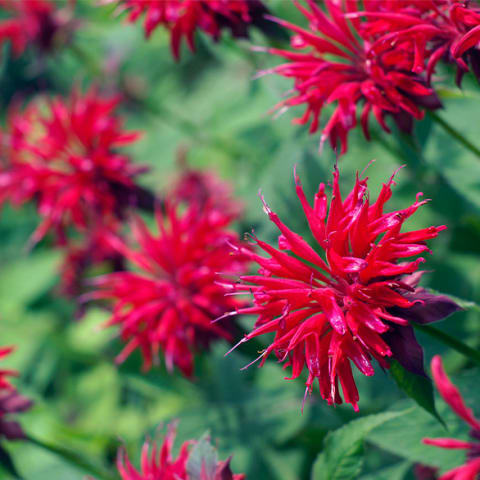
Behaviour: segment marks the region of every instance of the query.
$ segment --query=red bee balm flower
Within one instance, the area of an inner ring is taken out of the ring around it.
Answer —
[[[426,202],[418,199],[407,209],[385,213],[383,208],[392,195],[393,175],[383,187],[376,201],[372,204],[368,196],[367,179],[357,179],[351,193],[343,200],[339,188],[339,175],[336,170],[333,175],[333,191],[329,209],[324,183],[320,184],[312,209],[296,176],[296,191],[315,241],[324,252],[324,258],[299,235],[290,230],[264,202],[264,210],[281,232],[278,249],[256,238],[257,245],[271,257],[266,258],[238,247],[236,251],[261,265],[257,275],[240,277],[243,283],[229,285],[232,291],[253,292],[254,306],[237,310],[226,315],[257,314],[258,319],[253,330],[241,342],[275,331],[275,338],[257,360],[262,359],[261,366],[272,352],[287,366],[292,366],[292,378],[299,377],[305,364],[308,370],[307,391],[311,391],[314,380],[318,379],[322,396],[330,404],[342,402],[338,387],[339,380],[345,401],[352,404],[356,411],[359,397],[351,370],[351,361],[366,376],[374,375],[372,359],[376,359],[383,368],[389,368],[388,358],[396,358],[406,369],[423,375],[423,351],[416,341],[410,321],[428,323],[446,316],[460,307],[444,296],[435,296],[416,286],[422,273],[416,271],[424,258],[408,261],[404,259],[429,250],[424,241],[435,237],[446,226],[432,227],[401,234],[402,224]]]
[[[180,46],[182,38],[185,38],[191,51],[195,51],[195,45],[194,36],[197,29],[201,30],[217,41],[220,37],[222,28],[229,28],[235,37],[247,37],[248,24],[262,23],[263,15],[268,11],[260,0],[120,0],[120,9],[130,11],[128,19],[132,23],[145,13],[144,27],[146,36],[149,37],[158,25],[164,25],[171,33],[171,49],[174,57],[178,60],[180,56]]]
[[[0,0],[0,9],[10,13],[11,17],[0,20],[0,46],[6,41],[10,41],[13,53],[18,56],[31,44],[44,51],[50,50],[60,43],[65,43],[75,26],[72,20],[71,10],[67,8],[58,9],[54,2],[47,0]]]
[[[33,242],[40,240],[49,229],[54,229],[60,242],[64,243],[64,231],[66,227],[73,226],[82,231],[121,219],[126,206],[137,201],[139,189],[134,182],[134,177],[146,169],[132,164],[128,156],[116,151],[117,147],[134,142],[138,137],[137,133],[123,130],[122,119],[114,114],[119,98],[103,98],[92,88],[85,96],[74,90],[69,99],[56,98],[47,102],[47,113],[37,104],[30,104],[23,113],[17,109],[11,110],[8,121],[9,130],[2,135],[7,163],[0,171],[0,204],[8,198],[17,206],[31,200],[36,201],[38,213],[44,219],[32,237]]]
[[[21,395],[16,390],[8,381],[5,377],[17,375],[17,371],[2,369],[0,372],[0,438],[4,437],[9,440],[17,440],[25,437],[23,430],[18,422],[10,420],[9,416],[16,413],[23,412],[31,408],[32,401]],[[13,347],[2,347],[0,350],[0,360],[6,357],[13,351]]]
[[[447,438],[436,438],[438,439],[424,438],[423,443],[443,448],[452,449],[465,449],[468,451],[467,458],[467,463],[448,472],[441,476],[438,480],[476,480],[480,472],[480,420],[476,419],[471,410],[467,408],[461,395],[457,388],[451,383],[443,368],[441,357],[437,355],[432,360],[431,367],[435,383],[438,390],[445,401],[457,415],[471,427],[470,435],[473,441],[470,442]]]
[[[240,248],[238,235],[225,229],[232,219],[206,205],[202,208],[193,203],[181,214],[174,205],[167,204],[165,216],[157,211],[156,218],[160,234],[155,238],[139,218],[135,220],[133,232],[141,251],[135,251],[127,247],[120,241],[116,241],[117,250],[144,272],[116,272],[97,279],[96,284],[101,290],[91,293],[92,298],[109,298],[115,301],[114,311],[108,325],[119,325],[122,339],[128,343],[117,359],[121,363],[135,348],[140,348],[144,358],[144,368],[149,369],[153,360],[157,358],[159,349],[163,349],[167,369],[172,371],[174,363],[187,376],[192,376],[193,348],[200,346],[208,346],[211,340],[220,337],[231,339],[230,332],[211,323],[213,319],[232,309],[245,304],[231,296],[225,296],[225,288],[215,283],[217,273],[237,274],[245,269],[245,259],[232,256],[229,244]]]
[[[426,70],[430,79],[439,60],[444,59],[457,65],[457,83],[460,84],[463,74],[469,70],[468,64],[470,63],[476,76],[480,79],[480,51],[478,47],[480,43],[480,7],[476,2],[465,0],[440,0],[392,2],[387,0],[379,1],[365,1],[366,12],[359,12],[354,16],[366,16],[368,20],[365,25],[369,32],[376,34],[377,40],[373,45],[370,53],[373,58],[391,49],[392,45],[410,52],[414,52],[414,61],[410,69],[417,73]]]
[[[347,152],[347,135],[357,124],[357,105],[363,104],[360,119],[365,136],[369,139],[368,122],[371,112],[385,131],[390,131],[385,121],[385,114],[391,114],[402,129],[410,132],[413,118],[421,119],[424,114],[420,107],[438,108],[440,103],[433,90],[427,87],[424,80],[414,73],[409,72],[413,53],[398,49],[373,57],[369,56],[370,48],[377,37],[364,32],[359,20],[348,22],[344,15],[351,10],[344,11],[339,2],[332,0],[325,0],[328,15],[312,0],[306,0],[310,11],[295,1],[297,7],[309,21],[309,30],[280,19],[270,19],[295,32],[290,44],[296,51],[282,50],[274,48],[258,49],[285,58],[288,62],[259,74],[274,73],[295,80],[293,94],[276,106],[282,112],[288,108],[302,104],[307,104],[305,114],[295,123],[304,124],[310,121],[310,133],[318,131],[322,109],[329,104],[336,104],[335,109],[322,131],[321,144],[328,139],[334,149],[340,140],[342,153]],[[344,2],[350,8],[356,2]]]
[[[119,450],[117,461],[118,470],[123,480],[240,480],[244,480],[245,476],[241,474],[233,474],[229,466],[230,460],[218,462],[215,450],[208,444],[208,439],[202,438],[199,442],[193,441],[187,441],[181,447],[177,458],[173,460],[171,452],[175,438],[176,427],[173,423],[169,428],[163,444],[159,450],[154,442],[151,446],[148,441],[144,443],[141,458],[141,471],[137,471],[130,462],[123,448]],[[207,443],[209,456],[202,457],[205,453],[205,447],[201,443]]]

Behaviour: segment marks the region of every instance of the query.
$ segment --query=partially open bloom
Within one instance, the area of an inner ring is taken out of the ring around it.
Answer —
[[[117,468],[123,480],[244,480],[245,476],[241,474],[233,474],[230,468],[230,459],[222,462],[217,459],[216,452],[210,453],[213,449],[209,446],[210,455],[203,457],[201,448],[196,448],[203,442],[209,441],[204,438],[198,442],[193,440],[184,442],[176,459],[171,455],[176,433],[176,425],[171,423],[163,444],[159,449],[155,442],[145,441],[141,456],[141,469],[137,470],[130,461],[124,449],[120,449],[117,458]]]
[[[123,119],[114,113],[119,101],[118,97],[103,98],[94,88],[84,94],[75,89],[68,99],[58,98],[47,100],[45,105],[33,102],[23,111],[15,107],[9,112],[8,129],[1,134],[3,159],[7,162],[0,166],[0,206],[7,198],[14,205],[21,205],[29,201],[34,201],[43,220],[32,237],[32,243],[38,242],[50,229],[55,232],[60,243],[65,243],[64,235],[67,227],[73,227],[81,231],[91,230],[100,225],[113,223],[123,217],[125,208],[143,201],[144,192],[135,183],[135,177],[146,168],[134,165],[126,154],[120,153],[117,149],[136,140],[140,134],[123,130]]]
[[[424,376],[422,349],[416,341],[411,322],[428,323],[445,317],[460,308],[446,297],[433,295],[417,286],[422,273],[417,269],[424,260],[421,256],[413,260],[407,258],[429,251],[425,240],[435,238],[446,226],[432,226],[421,230],[401,232],[403,224],[427,201],[420,200],[421,192],[412,205],[400,211],[384,212],[385,206],[392,194],[393,176],[383,186],[376,201],[371,203],[367,188],[367,178],[360,179],[358,175],[353,189],[343,200],[339,187],[339,174],[336,170],[333,175],[332,196],[329,204],[323,182],[319,187],[312,208],[305,195],[299,180],[296,176],[296,191],[316,243],[313,247],[285,225],[263,200],[265,212],[280,231],[278,249],[255,237],[255,243],[270,257],[265,257],[237,247],[238,254],[248,256],[260,266],[258,274],[240,277],[241,283],[225,283],[233,291],[253,293],[253,307],[241,308],[226,315],[247,314],[259,315],[254,328],[241,342],[270,333],[275,333],[274,341],[260,354],[261,366],[271,353],[292,370],[291,379],[298,377],[306,365],[308,372],[307,391],[311,391],[314,380],[318,380],[322,397],[330,404],[343,402],[338,388],[341,383],[344,400],[357,410],[359,397],[352,373],[351,362],[366,376],[374,375],[373,358],[384,368],[389,368],[389,358],[394,358],[410,371]],[[324,255],[317,253],[320,248]]]
[[[17,391],[10,383],[7,379],[8,376],[17,375],[16,371],[5,369],[0,370],[0,440],[2,436],[8,440],[15,440],[24,438],[24,433],[20,425],[17,421],[11,420],[10,415],[28,410],[32,405],[32,401],[21,395]],[[12,347],[2,347],[0,350],[0,359],[3,359],[11,353],[13,349]]]
[[[114,299],[114,311],[107,325],[119,325],[121,338],[128,343],[117,359],[121,363],[135,349],[140,349],[144,359],[144,368],[149,369],[153,361],[158,360],[159,349],[163,351],[167,368],[170,372],[175,364],[187,376],[191,376],[193,371],[193,352],[198,347],[207,347],[213,339],[222,337],[231,341],[231,335],[229,331],[211,323],[214,318],[244,304],[235,297],[225,295],[226,289],[216,283],[217,273],[238,274],[245,268],[245,259],[232,256],[230,245],[239,246],[238,236],[227,229],[232,219],[207,205],[190,204],[183,213],[178,206],[167,203],[164,214],[158,210],[155,216],[159,232],[159,236],[154,236],[140,219],[136,218],[133,227],[133,233],[140,249],[129,248],[121,241],[112,242],[120,253],[141,270],[117,272],[98,278],[95,283],[99,289],[91,294],[92,298]]]
[[[68,41],[74,26],[72,19],[72,13],[70,8],[58,9],[56,3],[49,0],[0,0],[0,10],[4,10],[10,14],[6,19],[0,20],[0,47],[5,42],[10,42],[13,54],[19,56],[30,45],[34,45],[39,51],[49,51]]]
[[[186,166],[182,170],[180,175],[174,185],[172,195],[176,198],[184,202],[202,205],[208,204],[212,210],[217,210],[224,214],[233,218],[239,217],[243,210],[243,206],[241,202],[234,198],[231,184],[219,178],[215,171],[207,171],[195,169]]]
[[[429,80],[435,70],[435,66],[441,60],[455,63],[457,67],[457,83],[460,84],[463,74],[469,70],[469,63],[478,79],[480,79],[480,8],[477,2],[466,0],[440,0],[391,2],[387,0],[381,1],[365,1],[366,11],[359,12],[357,16],[366,16],[365,28],[378,39],[372,46],[370,53],[372,58],[391,50],[393,44],[396,48],[414,53],[414,61],[410,69],[415,72],[420,73],[426,70]]]
[[[133,22],[145,13],[144,30],[148,38],[160,24],[170,31],[172,52],[175,59],[179,60],[181,41],[185,39],[191,51],[195,51],[195,31],[200,30],[212,37],[217,42],[223,29],[229,29],[235,37],[247,37],[249,24],[262,23],[263,15],[268,11],[260,0],[120,0],[120,9],[129,11],[128,21]]]
[[[355,11],[356,2],[339,2],[332,0],[325,0],[326,14],[314,0],[306,0],[309,10],[296,1],[298,8],[308,20],[309,28],[305,29],[284,20],[273,18],[271,19],[294,32],[291,42],[294,51],[273,48],[259,49],[286,59],[286,63],[261,73],[274,73],[294,80],[294,86],[288,97],[277,105],[280,112],[298,105],[306,105],[305,114],[294,122],[301,124],[310,123],[310,133],[319,130],[321,113],[327,105],[333,105],[333,111],[322,129],[321,145],[328,139],[334,149],[340,141],[342,154],[346,152],[348,132],[356,127],[358,116],[365,136],[369,138],[368,122],[371,114],[385,131],[390,131],[384,117],[391,115],[402,130],[411,131],[413,119],[421,119],[424,114],[422,108],[438,108],[440,103],[433,90],[427,86],[425,80],[410,70],[415,52],[398,47],[392,47],[387,51],[374,56],[370,55],[371,46],[379,36],[364,30],[360,19],[348,20],[345,15]]]
[[[480,474],[480,421],[474,417],[473,413],[466,405],[458,389],[453,385],[443,369],[442,361],[441,357],[437,355],[432,359],[431,368],[436,387],[445,401],[451,408],[471,429],[470,434],[472,441],[465,441],[448,438],[426,438],[422,441],[426,444],[448,449],[463,449],[467,450],[467,460],[466,464],[456,468],[442,475],[438,480],[476,480]]]

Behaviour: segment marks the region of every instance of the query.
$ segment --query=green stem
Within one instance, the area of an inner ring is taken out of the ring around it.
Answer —
[[[94,476],[95,480],[117,480],[117,477],[112,475],[101,468],[94,465],[77,454],[63,447],[53,445],[49,444],[27,435],[26,439],[33,444],[58,456],[65,460],[69,463]]]
[[[480,149],[472,143],[466,138],[457,130],[435,112],[429,111],[428,114],[437,124],[443,128],[443,130],[453,137],[461,144],[469,150],[478,157],[480,157]]]
[[[437,328],[430,325],[423,325],[412,322],[412,326],[417,330],[421,331],[444,344],[452,348],[466,357],[480,366],[480,352],[472,348],[464,343],[449,335]]]

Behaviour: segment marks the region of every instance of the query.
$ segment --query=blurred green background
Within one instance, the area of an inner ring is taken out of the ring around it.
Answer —
[[[392,379],[380,370],[372,379],[359,376],[360,412],[357,416],[350,407],[329,408],[315,392],[302,414],[303,381],[285,381],[282,368],[271,358],[263,368],[239,369],[253,359],[239,350],[224,358],[228,344],[216,344],[211,353],[198,356],[195,382],[165,372],[163,366],[143,375],[140,371],[141,359],[136,354],[118,368],[112,361],[120,346],[113,330],[100,330],[109,313],[92,305],[80,322],[74,318],[75,305],[57,294],[59,257],[47,238],[30,253],[24,248],[38,221],[33,205],[15,211],[6,205],[0,215],[0,291],[1,345],[18,345],[7,364],[22,372],[15,384],[21,392],[35,399],[35,407],[20,418],[29,435],[48,444],[62,446],[115,473],[113,463],[118,445],[124,441],[135,464],[145,435],[156,436],[158,426],[180,418],[177,446],[185,439],[198,438],[208,429],[223,458],[233,455],[233,471],[246,473],[249,480],[269,479],[282,480],[307,479],[327,434],[352,419],[389,410],[412,408],[408,415],[383,424],[370,434],[363,454],[364,463],[356,478],[398,480],[412,478],[412,463],[420,461],[448,468],[463,462],[462,452],[445,452],[419,444],[422,436],[446,435],[442,426],[399,391]],[[291,119],[302,114],[301,108],[274,119],[267,112],[291,86],[290,82],[271,76],[253,80],[256,71],[277,64],[270,56],[248,50],[251,44],[264,46],[266,38],[254,31],[250,42],[233,40],[226,34],[218,45],[199,34],[195,56],[185,49],[178,64],[171,59],[167,34],[158,28],[147,43],[140,24],[130,25],[113,16],[114,5],[95,7],[93,2],[79,0],[75,10],[82,23],[70,46],[40,61],[33,50],[14,60],[6,48],[1,57],[0,98],[3,117],[13,94],[27,99],[40,90],[67,95],[73,84],[88,85],[95,82],[104,90],[121,90],[132,98],[122,109],[129,128],[144,131],[143,139],[128,150],[136,162],[151,166],[151,172],[143,177],[146,186],[160,193],[174,175],[178,148],[186,148],[191,166],[212,168],[234,183],[236,194],[246,203],[246,218],[236,227],[242,233],[253,228],[260,237],[275,242],[276,232],[263,213],[257,191],[261,189],[272,209],[295,231],[308,237],[308,230],[294,193],[293,170],[295,164],[310,198],[321,181],[329,181],[336,157],[328,145],[319,155],[319,135],[309,136],[306,128],[291,125]],[[480,295],[480,160],[464,148],[428,117],[416,125],[414,138],[406,138],[395,131],[389,136],[373,128],[373,142],[367,143],[358,129],[351,134],[348,154],[338,159],[344,191],[351,189],[356,171],[377,160],[368,170],[372,197],[400,164],[407,164],[398,175],[390,209],[401,209],[412,203],[418,190],[433,201],[420,209],[407,225],[413,229],[445,223],[449,228],[431,243],[434,254],[428,257],[424,286],[474,302]],[[88,473],[61,457],[29,442],[4,444],[25,480],[80,480]],[[454,88],[451,72],[446,72],[442,98],[446,108],[439,114],[478,146],[479,87],[466,77],[463,92]],[[420,333],[427,364],[434,353],[442,353],[447,367],[479,414],[478,370],[456,353]],[[438,327],[478,349],[480,342],[479,311],[474,307],[451,317]],[[267,4],[278,17],[299,18],[290,1],[273,0]],[[439,410],[453,433],[465,436],[467,432],[439,402]],[[253,317],[240,320],[247,329],[253,324]],[[0,478],[10,478],[9,473],[0,471]]]

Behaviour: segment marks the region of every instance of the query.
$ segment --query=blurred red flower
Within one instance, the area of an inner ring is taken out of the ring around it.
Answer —
[[[19,423],[10,419],[10,415],[23,412],[31,408],[33,402],[25,397],[19,394],[17,390],[10,384],[6,377],[18,375],[15,370],[1,369],[0,372],[0,437],[4,437],[9,440],[15,440],[25,438],[25,435]],[[13,351],[13,347],[2,347],[0,350],[0,359],[4,359]]]
[[[67,41],[75,27],[75,23],[72,19],[72,13],[70,8],[58,9],[56,3],[49,0],[0,0],[0,10],[4,10],[11,14],[8,18],[0,20],[0,46],[9,40],[14,55],[19,56],[29,45],[33,45],[42,51],[48,51]]]
[[[231,221],[230,217],[206,205],[190,204],[182,214],[177,205],[167,204],[165,215],[158,210],[155,215],[159,233],[157,237],[153,236],[140,218],[136,218],[133,227],[133,234],[140,247],[139,251],[130,248],[120,241],[112,241],[115,247],[141,271],[127,271],[112,273],[96,279],[95,283],[99,290],[89,294],[91,298],[114,300],[114,311],[107,325],[119,325],[121,338],[128,343],[116,361],[123,362],[133,350],[140,348],[144,359],[144,368],[149,369],[158,356],[159,349],[163,351],[167,368],[170,372],[175,364],[186,376],[191,376],[193,369],[193,350],[197,347],[207,347],[212,340],[221,337],[231,340],[230,331],[211,324],[212,320],[225,312],[245,304],[231,296],[225,296],[225,289],[216,283],[217,273],[238,274],[245,269],[246,259],[232,256],[230,245],[240,246],[238,236],[227,229]]]
[[[204,205],[208,204],[213,210],[217,210],[224,214],[233,218],[237,218],[243,213],[243,204],[238,200],[234,198],[231,184],[219,178],[214,170],[203,171],[184,166],[172,189],[172,196],[183,202],[191,203],[195,203],[199,205]]]
[[[480,472],[480,421],[474,417],[473,413],[466,405],[459,391],[451,382],[444,370],[441,357],[437,355],[432,360],[431,366],[435,384],[439,392],[445,401],[458,416],[468,424],[471,429],[470,434],[472,441],[465,441],[448,438],[425,438],[422,443],[448,449],[467,449],[467,460],[466,464],[452,470],[439,477],[439,480],[476,480]]]
[[[356,178],[354,189],[343,200],[339,188],[339,174],[336,170],[333,175],[332,195],[329,208],[324,183],[320,184],[312,209],[297,178],[296,191],[316,243],[315,248],[286,226],[262,199],[265,212],[281,232],[278,249],[254,237],[255,243],[271,257],[266,258],[238,246],[236,251],[260,265],[258,275],[240,277],[243,283],[225,283],[233,291],[253,293],[254,305],[224,315],[249,314],[259,315],[254,328],[240,343],[268,333],[275,333],[274,340],[257,359],[263,364],[272,351],[287,366],[292,367],[292,378],[299,377],[305,365],[308,369],[307,392],[311,391],[314,380],[318,379],[322,396],[329,404],[342,403],[338,383],[342,386],[344,400],[357,410],[359,397],[352,373],[351,362],[366,376],[374,375],[373,358],[384,368],[389,368],[388,356],[394,358],[410,371],[423,376],[423,352],[416,340],[410,322],[428,323],[443,318],[460,308],[446,297],[433,295],[416,286],[423,272],[417,272],[422,257],[407,262],[407,258],[429,251],[425,241],[435,237],[445,226],[433,227],[401,233],[403,223],[427,202],[418,199],[407,209],[385,213],[385,205],[392,195],[393,175],[383,187],[376,201],[371,203],[367,188],[367,179]],[[318,254],[316,248],[323,250],[324,258]]]
[[[263,71],[258,74],[274,73],[294,80],[294,86],[288,98],[276,106],[280,113],[296,105],[306,105],[305,114],[294,122],[302,125],[310,122],[310,134],[318,131],[322,111],[329,104],[335,105],[332,114],[322,129],[321,146],[328,138],[333,148],[337,148],[337,141],[341,143],[341,153],[346,153],[348,132],[357,126],[357,110],[361,107],[360,121],[365,137],[369,139],[368,121],[372,112],[379,125],[386,131],[391,132],[385,121],[385,115],[391,115],[401,129],[410,133],[414,119],[421,119],[424,114],[421,107],[438,108],[441,104],[434,92],[421,77],[410,71],[414,55],[413,50],[395,46],[374,56],[370,55],[372,45],[379,35],[363,28],[360,19],[347,20],[346,15],[356,11],[356,2],[340,2],[329,0],[324,2],[328,12],[324,12],[314,0],[306,0],[309,10],[296,1],[297,7],[308,20],[309,26],[305,29],[284,20],[270,17],[276,22],[295,33],[291,40],[293,51],[274,48],[258,49],[285,58],[287,62],[272,69]]]
[[[159,25],[166,27],[170,32],[171,48],[173,56],[178,60],[180,56],[180,45],[184,37],[191,51],[195,51],[195,31],[200,30],[210,36],[217,42],[220,37],[222,29],[229,28],[235,37],[247,37],[249,24],[261,22],[267,10],[260,0],[119,0],[121,12],[126,9],[129,13],[128,20],[133,23],[143,14],[145,14],[144,29],[148,38]]]
[[[0,167],[0,206],[7,198],[15,205],[21,205],[29,201],[36,201],[38,214],[44,219],[31,238],[33,243],[37,242],[50,230],[54,230],[60,244],[65,243],[65,229],[72,226],[81,231],[94,230],[101,225],[113,224],[123,216],[126,207],[138,201],[140,189],[134,183],[135,176],[147,169],[132,164],[127,154],[117,152],[117,148],[135,141],[139,137],[139,133],[124,131],[122,118],[114,113],[120,99],[116,97],[103,98],[94,88],[83,94],[74,89],[68,99],[58,97],[47,101],[45,105],[31,103],[24,111],[14,106],[9,113],[7,130],[1,134],[3,153],[7,163]]]
[[[172,450],[176,433],[176,424],[170,424],[164,442],[159,449],[155,442],[145,442],[141,453],[141,470],[139,471],[132,465],[124,449],[120,449],[117,458],[117,468],[123,480],[244,480],[245,476],[241,474],[233,474],[229,466],[230,460],[219,462],[213,448],[209,445],[209,455],[207,456],[195,447],[206,439],[203,439],[199,442],[191,440],[183,443],[176,459],[172,458]]]

